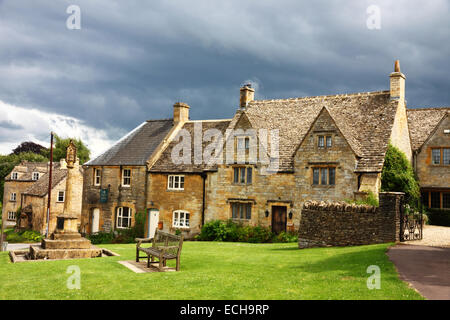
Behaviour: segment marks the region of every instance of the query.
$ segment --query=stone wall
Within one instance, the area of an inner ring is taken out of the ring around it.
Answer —
[[[326,202],[308,201],[303,205],[302,216],[299,231],[299,248],[334,246],[344,246],[374,244],[399,241],[400,225],[400,207],[403,193],[383,193],[379,194],[380,206],[376,207],[364,205],[353,205],[343,202]]]

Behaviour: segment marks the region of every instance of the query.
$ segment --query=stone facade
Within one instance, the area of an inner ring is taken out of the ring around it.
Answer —
[[[199,233],[202,226],[203,200],[203,175],[199,174],[181,174],[184,178],[184,190],[170,190],[168,187],[168,181],[169,173],[152,173],[149,177],[150,183],[150,187],[147,192],[147,208],[159,211],[159,220],[162,224],[162,230],[173,234],[179,229],[185,238],[189,239]],[[173,218],[174,211],[181,211],[189,213],[189,227],[174,227]],[[148,225],[146,225],[146,234],[148,234]]]
[[[38,181],[33,179],[33,173],[38,173],[41,178],[48,170],[48,163],[38,163],[22,162],[21,164],[17,165],[5,179],[3,199],[3,209],[2,216],[6,226],[16,226],[16,220],[12,219],[8,219],[8,214],[13,212],[17,214],[19,208],[23,207],[23,201],[22,196],[25,191]],[[12,179],[12,173],[17,173],[17,179]],[[11,196],[14,192],[16,195],[15,200],[12,200]]]
[[[70,191],[72,200],[70,206],[71,210],[76,216],[81,216],[83,185],[83,172],[81,167],[77,161],[72,171],[73,176],[71,186],[71,190],[66,190],[67,172],[67,168],[63,159],[58,166],[54,168],[52,175],[51,205],[49,228],[49,235],[56,230],[57,216],[64,213],[64,203]],[[48,187],[48,175],[44,175],[39,183],[31,187],[24,192],[23,199],[22,216],[21,223],[23,227],[27,227],[45,234],[47,225]],[[64,199],[59,199],[59,193],[64,191]]]
[[[305,202],[302,212],[302,216],[299,233],[299,248],[335,246],[364,245],[399,241],[400,237],[400,207],[403,195],[402,193],[380,193],[380,206],[376,207],[361,205],[351,205],[344,202],[324,203],[326,202]]]
[[[131,226],[133,226],[135,221],[134,217],[137,212],[146,212],[146,193],[147,183],[146,166],[90,166],[85,168],[83,186],[83,201],[81,225],[81,231],[84,233],[91,233],[92,227],[92,221],[94,210],[99,209],[99,231],[109,232],[117,228],[117,218],[116,216],[118,207],[126,207],[131,209]],[[131,170],[131,182],[130,186],[122,186],[122,176],[124,168]],[[100,189],[108,189],[108,198],[105,203],[101,203],[100,198]],[[94,182],[94,170],[99,169],[101,173],[100,183],[97,187]]]

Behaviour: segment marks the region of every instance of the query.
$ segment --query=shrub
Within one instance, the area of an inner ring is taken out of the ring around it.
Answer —
[[[27,230],[25,231],[16,232],[13,230],[8,230],[10,231],[4,233],[7,235],[6,240],[7,242],[12,243],[32,243],[39,242],[43,239],[43,235],[36,231]]]
[[[298,235],[294,233],[285,232],[281,232],[279,235],[275,235],[273,242],[286,243],[298,242]]]
[[[389,144],[386,154],[382,174],[382,191],[404,192],[406,195],[406,199],[411,205],[416,207],[419,201],[420,191],[419,185],[411,165],[404,153],[397,148]]]
[[[91,244],[105,244],[112,243],[112,242],[114,238],[114,234],[111,232],[98,232],[98,233],[85,236],[93,243]]]
[[[379,206],[379,202],[375,194],[371,191],[367,191],[368,194],[367,195],[364,199],[360,200],[358,200],[346,199],[345,202],[352,204],[364,205],[368,205],[377,207]]]
[[[261,243],[276,242],[297,242],[298,239],[296,235],[284,232],[280,233],[279,235],[275,235],[269,228],[258,226],[246,226],[235,223],[231,220],[225,221],[219,220],[215,220],[207,223],[203,226],[200,234],[196,238],[197,240],[204,241],[213,241],[236,242]]]

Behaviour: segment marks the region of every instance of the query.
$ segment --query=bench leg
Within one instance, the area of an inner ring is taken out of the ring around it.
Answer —
[[[136,252],[136,262],[139,262],[139,250],[137,247]]]
[[[159,257],[159,270],[162,271],[163,271],[163,263],[164,259],[161,257]]]
[[[150,256],[148,256],[147,259],[148,260],[147,263],[147,268],[150,268]]]
[[[178,257],[176,260],[176,271],[180,271],[180,262]]]

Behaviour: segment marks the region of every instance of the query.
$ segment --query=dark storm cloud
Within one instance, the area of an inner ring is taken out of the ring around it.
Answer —
[[[258,84],[257,98],[278,98],[388,89],[389,73],[393,71],[393,61],[400,58],[402,70],[407,75],[407,97],[409,106],[433,106],[448,105],[450,100],[449,54],[450,48],[449,6],[447,0],[424,1],[307,1],[214,1],[114,1],[110,0],[84,1],[44,1],[6,0],[0,2],[0,100],[11,104],[79,118],[92,127],[106,130],[112,139],[149,118],[167,118],[171,116],[173,102],[183,101],[191,105],[191,118],[231,118],[237,108],[239,85],[249,80]],[[71,3],[81,7],[81,30],[67,30],[66,25],[66,9]],[[381,8],[381,30],[369,30],[366,25],[367,16],[366,9],[373,3]]]

